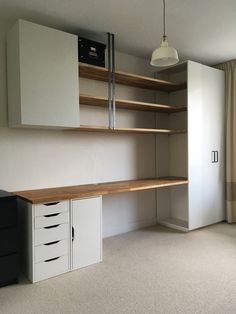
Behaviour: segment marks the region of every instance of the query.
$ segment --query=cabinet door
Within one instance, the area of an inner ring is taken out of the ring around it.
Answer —
[[[72,269],[76,269],[100,262],[102,258],[102,239],[101,232],[102,234],[101,225],[101,197],[93,197],[95,198],[81,199],[72,201]]]
[[[8,96],[9,118],[9,125],[13,127],[39,126],[40,127],[56,127],[60,128],[69,127],[79,127],[79,97],[78,74],[78,40],[77,36],[57,30],[25,21],[19,20],[8,34],[7,43],[8,77]]]
[[[188,62],[188,152],[189,200],[189,230],[194,229],[218,222],[224,219],[224,146],[224,75],[222,71],[192,62]],[[213,162],[213,151],[218,151],[218,162]]]

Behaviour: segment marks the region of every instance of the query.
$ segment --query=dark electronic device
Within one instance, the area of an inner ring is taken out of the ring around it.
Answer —
[[[102,67],[105,67],[105,53],[106,45],[101,43],[80,37],[78,39],[78,49],[79,61],[81,62],[90,64]]]

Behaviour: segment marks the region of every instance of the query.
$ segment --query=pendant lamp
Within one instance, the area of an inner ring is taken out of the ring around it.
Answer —
[[[161,43],[161,46],[153,51],[150,64],[153,66],[159,67],[163,67],[173,65],[179,62],[178,54],[176,49],[172,47],[169,46],[168,43],[166,34],[165,29],[165,0],[163,0],[163,35]]]

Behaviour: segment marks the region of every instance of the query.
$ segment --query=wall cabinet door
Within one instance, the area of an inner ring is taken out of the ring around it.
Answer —
[[[188,62],[188,162],[189,192],[189,230],[194,229],[218,222],[224,220],[224,171],[225,167],[224,158],[224,85],[224,74],[222,71],[193,62]],[[212,151],[218,151],[218,162],[213,162],[213,156]]]
[[[101,222],[102,218],[102,209],[101,205],[102,197],[96,197],[92,198],[73,200],[72,203],[72,211],[71,215],[72,221],[72,270],[100,262],[102,259],[102,226]]]
[[[19,20],[13,27],[8,35],[7,44],[8,94],[9,126],[14,127],[52,127],[62,128],[79,126],[79,96],[78,73],[78,40],[77,36],[22,20]]]

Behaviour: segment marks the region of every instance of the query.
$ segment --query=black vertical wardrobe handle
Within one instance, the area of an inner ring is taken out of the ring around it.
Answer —
[[[219,160],[218,159],[218,151],[215,151],[215,161],[217,164]]]
[[[72,243],[74,240],[74,227],[72,225]]]

